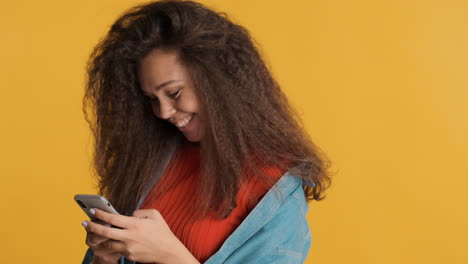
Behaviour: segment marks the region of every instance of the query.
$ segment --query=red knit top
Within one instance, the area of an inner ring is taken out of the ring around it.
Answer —
[[[247,207],[247,195],[252,197],[258,202],[269,189],[258,181],[252,180],[241,185],[237,195],[237,207],[233,209],[229,216],[224,219],[209,217],[196,221],[192,218],[195,212],[193,205],[193,191],[197,186],[198,181],[200,174],[200,157],[199,148],[192,143],[186,142],[176,151],[165,172],[158,182],[152,189],[142,205],[141,209],[155,209],[159,211],[174,234],[199,261],[203,263],[218,250],[230,234],[237,228],[254,207]],[[268,175],[277,180],[284,172],[274,167],[262,170]],[[165,189],[165,193],[160,191]]]

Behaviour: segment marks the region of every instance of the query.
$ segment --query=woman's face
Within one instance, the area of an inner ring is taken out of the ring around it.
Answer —
[[[197,142],[201,141],[204,135],[204,124],[202,116],[202,106],[196,94],[191,78],[185,67],[178,61],[178,52],[158,49],[155,49],[146,56],[140,64],[138,72],[140,85],[145,95],[150,98],[154,114],[159,118],[167,120],[178,128],[184,135],[186,139],[192,142]]]

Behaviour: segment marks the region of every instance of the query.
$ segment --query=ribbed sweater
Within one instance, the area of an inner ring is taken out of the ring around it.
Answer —
[[[250,195],[257,203],[264,195],[268,191],[268,187],[251,177],[252,180],[242,184],[239,189],[237,196],[237,207],[233,209],[227,218],[222,219],[211,216],[197,220],[194,219],[193,193],[196,188],[200,178],[200,154],[198,146],[188,142],[184,142],[178,149],[173,156],[160,180],[154,185],[141,207],[143,209],[148,209],[152,208],[158,210],[161,214],[174,234],[198,260],[202,263],[204,262],[219,249],[228,236],[237,228],[255,206],[247,206],[247,199]],[[263,171],[277,181],[284,172],[274,167],[263,168]]]

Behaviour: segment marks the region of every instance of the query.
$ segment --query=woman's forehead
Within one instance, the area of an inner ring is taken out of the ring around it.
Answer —
[[[138,74],[139,76],[140,82],[145,89],[158,90],[169,85],[185,81],[187,78],[187,73],[185,67],[180,63],[176,52],[170,52],[158,50],[154,50],[143,59],[140,65]]]

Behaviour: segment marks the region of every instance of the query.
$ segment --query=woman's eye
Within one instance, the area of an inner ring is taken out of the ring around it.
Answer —
[[[181,90],[180,89],[175,92],[170,94],[169,93],[169,97],[172,98],[176,98],[179,94]]]

